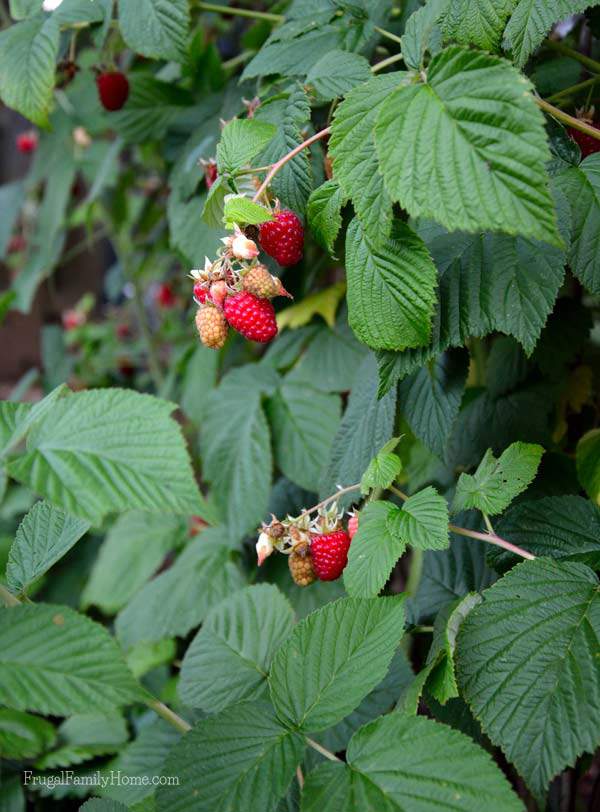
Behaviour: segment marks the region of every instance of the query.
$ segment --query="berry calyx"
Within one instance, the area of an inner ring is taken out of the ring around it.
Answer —
[[[279,295],[289,295],[278,278],[270,274],[265,265],[256,265],[248,270],[242,279],[242,286],[244,290],[261,298],[265,298],[269,299]]]
[[[96,80],[100,101],[105,110],[110,111],[116,111],[121,109],[127,101],[129,94],[129,82],[126,76],[120,71],[99,73]]]
[[[227,338],[228,329],[227,324],[222,312],[218,308],[211,304],[201,305],[196,314],[195,320],[200,339],[204,346],[214,349],[219,349],[223,347]]]
[[[330,533],[320,534],[311,536],[311,543],[310,547],[313,567],[317,577],[324,581],[332,581],[340,577],[347,563],[347,555],[351,540],[347,532],[343,530],[338,530]]]
[[[306,543],[302,543],[295,546],[293,551],[288,558],[288,567],[294,581],[299,587],[306,587],[315,581],[316,576],[310,551],[310,546]]]
[[[358,529],[359,523],[359,515],[355,513],[349,517],[347,528],[350,540],[352,540]]]
[[[16,144],[17,150],[23,154],[29,154],[35,151],[38,145],[38,134],[33,130],[32,130],[18,134],[16,138]]]
[[[230,325],[239,333],[247,339],[261,343],[267,343],[275,337],[278,330],[273,306],[268,299],[260,298],[246,291],[242,291],[226,298],[223,306],[225,317]]]
[[[261,224],[260,229],[260,244],[263,250],[272,257],[282,266],[293,266],[301,260],[303,253],[304,231],[302,223],[296,214],[290,210],[283,210],[275,213],[274,220]]]

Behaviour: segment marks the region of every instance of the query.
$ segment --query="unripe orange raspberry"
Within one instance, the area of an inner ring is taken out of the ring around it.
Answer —
[[[314,582],[316,578],[310,553],[310,546],[306,543],[295,546],[294,552],[288,556],[288,564],[290,572],[295,583],[301,587],[305,587]]]
[[[278,278],[270,274],[265,266],[260,264],[251,268],[244,276],[242,282],[243,289],[261,298],[272,298],[278,295],[286,295],[286,292]]]
[[[227,337],[228,329],[227,323],[222,312],[213,305],[204,305],[198,309],[195,320],[201,342],[205,346],[210,348],[219,349],[224,346]]]

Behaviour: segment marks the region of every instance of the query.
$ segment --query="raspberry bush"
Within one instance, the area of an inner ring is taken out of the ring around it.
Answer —
[[[72,298],[42,328],[40,360],[0,405],[0,809],[166,812],[480,812],[593,810],[600,804],[600,425],[599,399],[600,235],[600,6],[591,0],[248,0],[232,5],[185,0],[14,0],[0,4],[0,96],[16,132],[3,146],[27,172],[1,187],[0,250],[7,284],[0,298],[6,352],[12,326],[96,258],[104,267],[98,288]]]

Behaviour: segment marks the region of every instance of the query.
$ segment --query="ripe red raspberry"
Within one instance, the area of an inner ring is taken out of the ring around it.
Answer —
[[[272,340],[276,335],[278,330],[273,306],[268,299],[261,299],[246,291],[242,291],[226,298],[223,306],[226,319],[235,330],[248,339],[261,343],[266,343]]]
[[[195,320],[200,339],[204,346],[215,349],[219,349],[223,347],[227,339],[228,327],[222,312],[213,305],[203,305],[197,311]]]
[[[351,541],[357,531],[359,524],[359,518],[358,514],[354,514],[349,517],[348,523],[348,534]]]
[[[343,530],[339,530],[330,533],[314,535],[311,538],[311,554],[314,571],[320,580],[329,581],[339,578],[347,563],[347,555],[351,540],[347,532]]]
[[[295,213],[289,210],[282,210],[276,214],[274,220],[264,223],[260,227],[260,244],[264,251],[271,256],[282,266],[288,266],[296,264],[301,260],[303,253],[304,230],[301,221]]]
[[[155,300],[158,306],[164,309],[171,309],[176,303],[176,297],[170,285],[162,282],[158,287],[155,293]]]
[[[16,138],[16,146],[18,151],[24,154],[29,154],[35,151],[38,145],[38,134],[33,130],[21,133]]]
[[[193,292],[193,296],[197,304],[205,304],[209,292],[207,288],[204,283],[198,281],[194,283]]]
[[[98,75],[96,81],[100,100],[103,107],[108,111],[113,111],[120,110],[126,102],[129,95],[129,83],[127,77],[121,72],[116,71],[114,72],[105,72]]]
[[[569,128],[568,132],[570,136],[579,146],[582,154],[582,158],[585,158],[600,151],[600,141],[592,136],[582,132],[573,128]]]

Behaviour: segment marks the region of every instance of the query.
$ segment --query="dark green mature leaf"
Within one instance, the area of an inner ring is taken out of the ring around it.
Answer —
[[[272,428],[275,458],[280,469],[291,481],[309,490],[314,490],[319,482],[331,450],[335,435],[340,421],[341,405],[339,396],[319,391],[303,383],[284,382],[276,392],[269,405],[269,415]]]
[[[345,196],[337,181],[329,180],[313,191],[308,201],[307,208],[307,217],[309,226],[318,242],[327,250],[329,254],[333,255],[334,244],[342,224],[341,210],[346,200]]]
[[[399,408],[415,435],[440,458],[444,458],[446,444],[457,416],[467,380],[468,366],[468,354],[461,349],[445,353],[405,379],[400,385],[398,392]]]
[[[216,528],[206,531],[190,543],[172,566],[149,582],[136,593],[133,599],[118,615],[116,623],[116,632],[123,646],[127,648],[141,641],[150,642],[174,636],[183,636],[201,623],[210,609],[244,584],[240,570],[231,562],[231,549],[223,540],[224,530]]]
[[[320,491],[325,497],[334,492],[337,485],[348,486],[359,482],[368,464],[373,457],[392,436],[394,428],[396,397],[396,391],[391,391],[378,401],[377,396],[377,371],[374,359],[371,355],[366,358],[358,369],[356,380],[349,399],[347,408],[334,441],[328,467],[322,481]]]
[[[466,45],[474,45],[484,50],[494,51],[498,48],[506,22],[515,6],[515,0],[450,0],[449,4],[443,19],[442,27],[444,35],[450,40]]]
[[[117,644],[104,627],[66,607],[46,605],[23,605],[0,610],[0,690],[5,704],[16,709],[62,716],[74,713],[105,710],[143,698],[143,690],[136,682],[126,666]]]
[[[490,755],[462,733],[429,719],[396,713],[381,717],[358,730],[351,739],[346,755],[347,763],[325,763],[307,776],[303,797],[303,812],[364,812],[368,809],[390,812],[429,812],[434,809],[443,812],[479,812],[484,807],[500,812],[523,812],[524,806],[512,790],[509,783]]]
[[[277,374],[267,366],[241,368],[230,373],[208,399],[201,434],[201,446],[204,476],[213,486],[216,501],[233,536],[239,537],[257,526],[265,516],[271,483],[272,462],[269,429],[262,405],[262,395],[272,395],[279,382]]]
[[[368,81],[372,76],[369,65],[366,59],[358,54],[337,50],[327,52],[309,71],[306,78],[306,84],[314,87],[320,99],[331,100],[344,95],[356,86]]]
[[[4,214],[0,223],[0,257],[4,258],[10,241],[13,228],[18,218],[22,203],[25,191],[23,182],[19,180],[4,184],[0,186],[0,207]],[[0,325],[2,321],[2,315],[0,315]]]
[[[52,746],[56,739],[56,732],[54,726],[44,719],[19,711],[4,708],[0,708],[0,757],[19,760],[33,758]],[[4,809],[0,801],[0,810]]]
[[[461,691],[494,744],[499,745],[509,761],[515,765],[537,798],[542,798],[552,777],[569,765],[584,751],[593,752],[600,743],[600,661],[597,655],[600,639],[600,593],[598,580],[592,571],[580,564],[539,559],[520,564],[484,593],[484,602],[466,618],[459,633],[457,651],[457,671]]]
[[[343,598],[316,611],[299,623],[288,640],[278,651],[273,661],[269,681],[272,699],[279,716],[308,732],[323,730],[339,721],[358,706],[361,701],[384,677],[402,635],[404,623],[403,603],[401,597],[371,599]],[[317,649],[320,653],[319,669],[310,668],[310,658]]]
[[[204,208],[207,198],[204,194],[193,198],[188,201],[182,198],[177,190],[173,190],[169,196],[167,211],[169,225],[171,245],[182,253],[188,262],[195,267],[203,267],[205,256],[213,256],[220,246],[220,240],[222,236],[222,220],[219,220],[219,228],[210,226],[202,220]]]
[[[187,107],[191,105],[193,98],[188,92],[171,83],[161,81],[148,74],[133,75],[130,84],[130,94],[124,109],[111,113],[110,118],[111,124],[127,143],[138,143],[162,138],[173,120]],[[144,2],[151,2],[154,0],[144,0]]]
[[[275,135],[277,129],[273,124],[253,118],[254,119],[233,119],[223,129],[220,140],[217,146],[217,159],[219,173],[231,173],[249,164],[258,154],[262,152]]]
[[[394,221],[390,238],[381,244],[374,243],[363,229],[359,220],[355,219],[349,226],[346,239],[346,267],[348,288],[347,295],[350,325],[359,339],[374,349],[400,349],[426,344],[429,338],[435,301],[436,269],[423,242],[410,228],[400,221]]]
[[[475,232],[485,229],[527,236],[562,246],[545,168],[549,155],[542,114],[528,91],[530,86],[526,79],[499,57],[451,46],[432,59],[427,72],[427,83],[399,86],[380,110],[375,129],[377,151],[387,190],[411,215],[431,217],[449,229]]]
[[[390,95],[406,77],[406,73],[395,73],[376,77],[350,92],[344,102],[336,109],[329,146],[329,152],[333,160],[334,175],[346,197],[351,198],[358,217],[366,233],[375,241],[385,240],[390,232],[392,221],[392,202],[384,187],[382,178],[378,167],[373,130],[379,111],[386,103]]]
[[[306,21],[302,20],[300,26],[296,23],[290,22],[276,30],[246,67],[242,75],[242,80],[276,74],[293,77],[305,77],[310,68],[330,51],[342,46],[341,30],[330,25],[322,25],[313,29]]]
[[[97,2],[91,3],[86,0],[63,0],[59,7],[52,13],[61,26],[67,26],[85,22],[94,23],[102,22],[105,16],[106,2]]]
[[[119,0],[119,23],[124,40],[135,52],[154,58],[181,61],[185,55],[186,43],[190,21],[189,6],[187,0]]]
[[[449,5],[452,0],[429,0],[425,5],[418,7],[411,15],[407,21],[404,34],[401,39],[401,47],[404,60],[407,66],[414,69],[422,68],[425,52],[435,53],[440,50],[442,42],[441,20]]]
[[[458,481],[453,504],[453,511],[475,508],[492,516],[503,512],[519,493],[524,491],[535,477],[544,450],[540,445],[517,442],[510,445],[497,460],[489,449],[473,475],[462,473]]]
[[[60,31],[58,22],[53,15],[38,14],[36,16],[10,26],[0,33],[0,96],[6,105],[13,108],[34,123],[44,127],[48,125],[48,114],[52,106],[55,66],[58,51]]]
[[[525,65],[530,55],[536,50],[550,30],[553,24],[575,13],[585,11],[589,6],[594,4],[593,0],[518,0],[518,3],[512,2],[514,9],[504,32],[504,47],[512,52],[513,58],[517,66],[521,67]]]
[[[600,505],[600,429],[595,429],[586,433],[578,442],[576,452],[577,471],[579,480],[585,489],[589,496],[596,504]]]
[[[578,561],[593,568],[600,568],[600,509],[588,500],[576,495],[549,497],[514,505],[502,518],[496,529],[499,535],[538,556],[545,556],[560,560]],[[507,569],[516,562],[516,557],[509,552],[498,548],[494,548],[488,552],[488,561],[497,569]]]
[[[600,155],[591,155],[578,166],[569,168],[556,178],[556,183],[567,198],[570,208],[572,238],[568,258],[572,270],[584,285],[594,294],[600,294]]]
[[[90,529],[89,522],[71,516],[46,502],[37,502],[25,516],[18,529],[10,551],[6,574],[9,587],[16,592],[25,591],[32,583],[49,569]]]
[[[272,707],[267,702],[241,702],[199,723],[173,749],[164,767],[163,774],[180,776],[179,786],[160,786],[157,792],[157,812],[225,812],[229,810],[258,810],[272,812],[290,784],[296,767],[301,761],[305,744],[300,735],[282,726],[276,717]]]
[[[388,579],[392,569],[406,548],[406,542],[397,535],[390,532],[389,521],[395,509],[392,503],[381,501],[374,501],[367,504],[360,513],[359,528],[352,541],[348,556],[348,563],[344,571],[344,586],[350,596],[366,598],[376,597]]]
[[[190,514],[202,513],[202,500],[196,484],[180,428],[170,416],[175,404],[131,391],[113,389],[74,393],[53,403],[52,408],[29,430],[26,453],[8,464],[10,474],[68,512],[97,523],[108,513],[138,508],[154,513],[162,512]]]
[[[274,653],[292,632],[294,617],[292,607],[275,585],[261,584],[240,591],[214,608],[206,617],[200,630],[188,648],[182,664],[179,686],[179,693],[183,702],[191,707],[198,707],[208,712],[216,712],[243,699],[255,699],[263,695],[267,686],[266,681]]]

